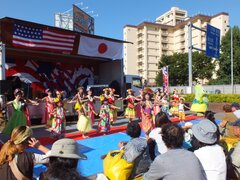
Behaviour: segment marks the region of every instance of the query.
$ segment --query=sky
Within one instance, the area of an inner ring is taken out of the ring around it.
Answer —
[[[227,12],[230,16],[230,25],[233,26],[235,25],[240,26],[240,0],[37,0],[0,0],[0,18],[9,17],[30,21],[43,24],[54,26],[54,13],[64,12],[72,8],[72,4],[83,3],[83,6],[79,5],[79,8],[88,7],[87,12],[94,11],[93,15],[98,13],[98,17],[95,17],[95,34],[98,35],[118,39],[123,39],[123,28],[126,24],[131,25],[137,25],[144,21],[149,21],[153,22],[156,18],[164,13],[174,6],[188,11],[188,15],[191,16],[201,13],[201,14],[212,15],[222,12]]]

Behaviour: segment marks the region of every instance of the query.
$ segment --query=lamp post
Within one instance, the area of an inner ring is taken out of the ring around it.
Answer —
[[[231,55],[230,53],[231,59],[231,92],[233,95],[234,91],[234,86],[233,82],[234,78],[233,71],[233,31],[231,26],[230,25],[226,26],[230,28],[230,41]]]

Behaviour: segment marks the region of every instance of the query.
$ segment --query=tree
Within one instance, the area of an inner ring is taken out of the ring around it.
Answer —
[[[171,86],[182,85],[188,85],[188,53],[174,53],[173,55],[169,56],[162,56],[162,57],[159,63],[159,68],[161,68],[165,66],[168,66],[169,72],[169,83]],[[204,79],[209,79],[212,77],[215,67],[215,63],[211,58],[207,57],[206,57],[204,53],[194,52],[193,53],[193,68],[192,66],[193,72],[193,81],[197,81],[196,82],[200,81]],[[158,86],[162,86],[162,74],[161,70],[160,70],[156,78],[156,83]]]
[[[213,80],[210,81],[210,84],[227,84],[231,83],[231,34],[230,30],[229,30],[222,39],[221,44],[221,52],[220,57],[218,62],[219,64],[219,69],[217,72],[217,79]],[[235,26],[234,26],[232,30],[233,30],[233,61],[234,71],[233,73],[235,78],[234,79],[234,84],[240,83],[240,79],[238,78],[240,74],[240,31],[239,27]]]

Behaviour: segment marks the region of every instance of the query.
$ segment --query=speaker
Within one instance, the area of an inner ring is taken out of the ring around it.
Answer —
[[[12,81],[6,80],[0,80],[0,94],[5,95],[11,95],[13,93],[13,89],[12,88],[13,84]]]

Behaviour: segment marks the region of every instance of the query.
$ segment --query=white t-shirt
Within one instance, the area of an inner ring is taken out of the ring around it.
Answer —
[[[207,176],[207,179],[210,180],[226,180],[226,164],[225,157],[224,153],[222,149],[219,145],[213,145],[211,146],[206,146],[194,151],[194,153],[198,158],[200,161]]]
[[[179,112],[184,112],[184,104],[183,103],[179,103],[179,110],[178,108]]]
[[[240,110],[237,110],[233,112],[235,116],[239,119],[240,119]]]
[[[160,154],[162,154],[166,152],[167,152],[167,148],[165,144],[162,139],[162,135],[160,134],[161,130],[161,127],[160,129],[159,127],[154,129],[150,132],[149,137],[155,140],[156,142],[155,150],[155,154],[156,156]]]

